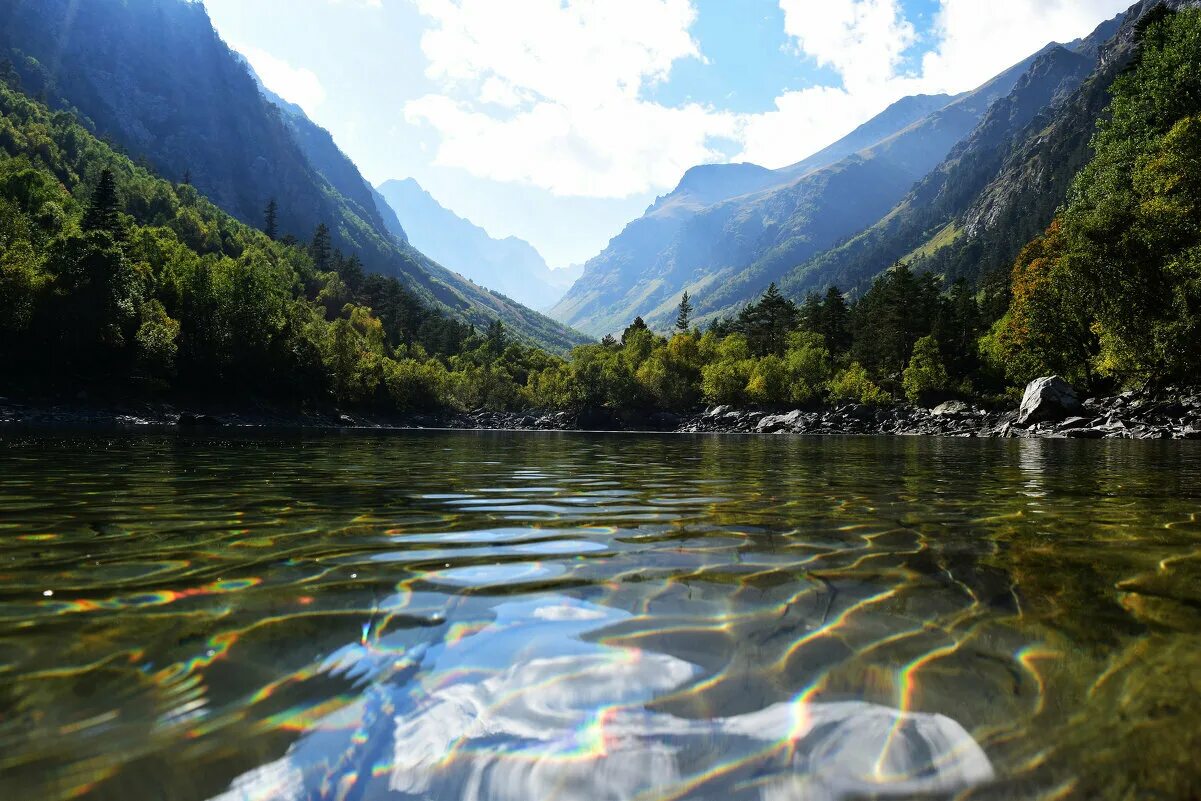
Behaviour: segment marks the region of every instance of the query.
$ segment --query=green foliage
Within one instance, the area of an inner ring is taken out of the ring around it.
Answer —
[[[797,324],[799,310],[794,302],[784,297],[773,281],[759,300],[748,305],[741,310],[734,328],[746,337],[750,351],[759,358],[769,354],[782,355],[787,343],[787,337]]]
[[[913,354],[903,374],[902,385],[906,396],[912,404],[926,404],[944,397],[951,392],[951,382],[939,351],[938,344],[933,336],[925,336],[915,343]]]
[[[871,380],[866,369],[857,362],[853,362],[850,366],[837,375],[830,383],[830,395],[833,400],[857,403],[870,406],[881,406],[889,404],[891,400],[887,394]]]
[[[688,292],[684,292],[679,305],[675,325],[677,330],[682,333],[687,333],[690,328],[693,309],[690,296]]]
[[[1009,310],[982,342],[982,350],[1016,382],[1052,370],[1091,385],[1097,373],[1123,383],[1194,380],[1201,354],[1201,178],[1201,10],[1155,14],[1144,28],[1136,63],[1114,82],[1112,102],[1092,142],[1094,156],[1075,179],[1068,205],[1046,234],[1028,247],[1017,260],[1011,281],[1012,299]]]

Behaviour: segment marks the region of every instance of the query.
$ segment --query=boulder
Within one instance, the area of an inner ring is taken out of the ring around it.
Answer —
[[[962,401],[954,400],[943,403],[931,410],[931,414],[936,417],[951,416],[961,416],[970,414],[972,410],[970,405]]]
[[[1018,420],[1019,425],[1029,425],[1034,423],[1059,421],[1082,412],[1083,408],[1074,389],[1060,376],[1050,376],[1036,379],[1027,386],[1021,405]]]
[[[761,433],[773,433],[779,431],[796,427],[800,421],[803,413],[799,410],[795,410],[786,414],[766,416],[760,420],[757,426],[757,430]]]

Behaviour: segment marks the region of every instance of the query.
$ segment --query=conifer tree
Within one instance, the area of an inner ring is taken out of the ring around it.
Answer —
[[[122,227],[119,209],[120,203],[117,192],[115,177],[110,169],[105,168],[102,172],[82,221],[82,228],[86,231],[103,231],[109,233],[116,239],[121,239]]]
[[[310,247],[310,254],[317,269],[323,271],[328,270],[332,260],[332,246],[330,232],[326,224],[320,223],[315,231]]]
[[[271,197],[265,210],[265,226],[264,231],[271,240],[276,240],[278,235],[278,205],[276,199]]]
[[[685,333],[689,331],[693,309],[689,293],[685,291],[679,304],[676,322],[676,327],[680,332]]]

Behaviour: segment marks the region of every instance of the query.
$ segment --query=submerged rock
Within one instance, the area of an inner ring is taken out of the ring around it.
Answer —
[[[1029,425],[1034,423],[1059,421],[1084,411],[1075,390],[1060,376],[1050,376],[1036,379],[1027,386],[1021,405],[1017,422],[1021,425]]]

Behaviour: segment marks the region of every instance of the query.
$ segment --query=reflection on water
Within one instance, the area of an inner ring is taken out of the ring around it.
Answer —
[[[1201,778],[1194,756],[1201,743],[1201,448],[1174,443],[407,434],[286,439],[22,438],[0,442],[0,790],[19,799],[530,799],[1169,798],[1197,796]]]

